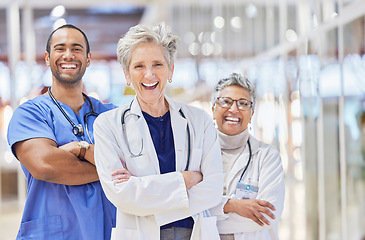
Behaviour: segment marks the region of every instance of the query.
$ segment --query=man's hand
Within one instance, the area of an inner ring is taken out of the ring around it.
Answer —
[[[79,156],[80,152],[80,147],[78,143],[78,141],[75,141],[68,143],[58,147],[60,148],[58,149],[62,149],[69,152],[73,154],[77,157]]]
[[[186,187],[187,190],[194,186],[203,180],[203,175],[199,172],[187,171],[183,171],[182,174],[183,175]]]
[[[273,219],[275,219],[275,215],[269,210],[275,211],[276,210],[274,206],[270,203],[266,201],[262,200],[254,199],[229,199],[224,207],[224,211],[225,213],[230,212],[234,212],[243,217],[248,218],[254,221],[261,226],[265,225],[270,225],[270,223],[262,213],[266,214],[268,216]]]
[[[75,141],[68,143],[58,147],[60,148],[58,149],[62,149],[71,153],[78,157],[80,154],[81,149],[79,145],[79,141]],[[95,166],[94,153],[94,145],[92,144],[90,144],[88,149],[87,149],[85,154],[84,159],[91,163],[91,164]]]
[[[62,146],[58,147],[56,142],[47,138],[34,138],[18,142],[13,145],[14,150],[20,162],[26,167],[33,177],[39,180],[60,184],[71,185],[80,185],[92,182],[97,181],[98,177],[95,166],[85,161],[80,161],[77,157],[80,150],[77,141],[66,144]],[[85,159],[93,159],[93,152],[88,149],[85,156]]]

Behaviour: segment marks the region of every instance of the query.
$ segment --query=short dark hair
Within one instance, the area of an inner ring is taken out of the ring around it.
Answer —
[[[232,86],[238,86],[248,91],[251,97],[252,105],[252,109],[254,109],[256,102],[256,90],[254,84],[253,84],[246,78],[237,73],[232,73],[228,78],[224,78],[220,79],[214,87],[214,88],[211,101],[212,101],[212,105],[215,106],[216,101],[219,94],[225,87]]]
[[[90,48],[88,39],[86,35],[82,30],[75,26],[71,24],[66,24],[64,25],[63,25],[54,30],[49,36],[47,41],[46,50],[49,54],[50,52],[50,43],[55,32],[59,30],[64,28],[68,28],[77,30],[84,36],[86,44],[86,49],[87,55],[90,51]]]

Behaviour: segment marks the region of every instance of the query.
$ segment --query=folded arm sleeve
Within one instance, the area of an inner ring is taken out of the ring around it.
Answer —
[[[227,214],[229,219],[232,221],[234,221],[240,225],[237,232],[251,232],[258,231],[271,228],[273,224],[278,222],[280,220],[283,209],[285,192],[284,175],[280,156],[278,151],[271,146],[271,151],[265,152],[264,160],[260,172],[259,187],[259,191],[256,199],[264,200],[269,202],[274,205],[276,209],[273,213],[276,218],[272,219],[264,213],[263,215],[270,221],[271,225],[267,225],[261,226],[256,223],[252,220],[248,218],[245,218],[235,213],[231,213]]]
[[[187,213],[178,209],[175,211],[168,213],[161,212],[155,216],[157,221],[161,225],[173,221],[197,214],[216,205],[221,201],[223,192],[223,182],[224,176],[221,157],[219,141],[217,132],[213,122],[207,114],[203,113],[204,118],[204,122],[203,139],[202,151],[195,156],[192,154],[192,162],[196,162],[200,163],[200,169],[189,169],[192,171],[196,170],[201,172],[203,176],[203,181],[188,190],[190,211]],[[200,159],[193,159],[195,157]]]
[[[224,219],[228,218],[229,214],[225,214],[224,211],[224,207],[227,202],[230,198],[230,197],[224,195],[220,203],[209,210],[212,215],[217,216],[217,220],[226,220]]]
[[[111,123],[104,115],[100,115],[96,120],[94,125],[95,147],[95,162],[101,183],[107,197],[119,210],[125,213],[140,216],[153,215],[162,212],[168,212],[178,208],[188,213],[188,198],[183,177],[180,172],[175,172],[159,175],[153,175],[138,177],[131,177],[127,182],[121,183],[116,183],[112,181],[111,173],[116,170],[123,168],[120,158],[123,159],[124,156],[119,146],[115,135],[118,132],[111,128],[116,124]]]

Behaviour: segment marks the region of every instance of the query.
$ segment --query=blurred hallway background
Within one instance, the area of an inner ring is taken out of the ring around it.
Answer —
[[[6,141],[7,124],[14,110],[19,104],[40,94],[51,84],[51,74],[44,61],[45,46],[48,36],[53,29],[65,23],[71,23],[84,30],[90,41],[92,56],[91,66],[87,70],[83,80],[87,93],[104,101],[120,105],[128,102],[133,98],[134,90],[127,87],[121,67],[116,60],[116,45],[119,38],[132,26],[138,24],[155,24],[165,21],[180,38],[177,58],[172,84],[168,85],[168,95],[178,100],[203,108],[210,114],[210,94],[216,81],[235,72],[245,75],[256,85],[258,95],[251,133],[257,138],[275,146],[281,151],[286,181],[286,193],[285,206],[279,228],[280,240],[363,240],[365,236],[365,27],[365,0],[171,0],[0,0],[0,240],[12,240],[16,236],[26,195],[26,183],[18,162],[13,156]]]

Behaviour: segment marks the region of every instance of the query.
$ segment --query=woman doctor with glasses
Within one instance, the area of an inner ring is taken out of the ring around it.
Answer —
[[[210,217],[207,209],[214,207],[221,201],[224,175],[217,132],[213,122],[207,113],[200,109],[176,102],[165,95],[166,84],[171,83],[174,67],[174,57],[177,46],[177,37],[163,24],[152,27],[138,25],[129,29],[125,36],[119,40],[117,50],[118,60],[121,64],[128,85],[132,84],[137,94],[132,102],[99,116],[94,124],[95,146],[95,161],[100,180],[107,197],[117,208],[117,216],[116,229],[113,229],[112,239],[146,240],[175,239],[183,240],[220,239],[216,226],[215,217]],[[215,237],[203,236],[215,233]],[[206,226],[208,231],[202,231]]]
[[[255,240],[278,239],[277,224],[283,211],[284,195],[284,175],[280,156],[278,151],[272,146],[259,141],[250,134],[247,127],[251,120],[254,113],[255,99],[255,86],[239,74],[233,73],[229,78],[221,79],[215,86],[212,98],[212,105],[213,117],[217,125],[225,175],[224,182],[223,199],[221,203],[210,211],[219,218],[217,224],[221,239],[228,240]]]

